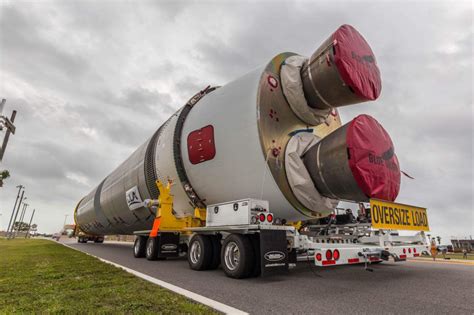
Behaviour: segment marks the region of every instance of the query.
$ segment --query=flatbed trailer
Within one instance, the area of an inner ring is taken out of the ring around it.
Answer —
[[[307,225],[302,228],[299,224],[288,224],[274,219],[266,201],[247,198],[217,205],[211,205],[205,209],[196,209],[194,218],[176,218],[172,211],[172,197],[169,193],[169,186],[160,185],[160,200],[146,200],[146,206],[158,208],[153,230],[135,231],[134,255],[138,258],[145,257],[150,260],[160,260],[187,255],[188,262],[191,269],[198,270],[217,269],[220,265],[227,276],[234,278],[243,278],[257,276],[265,276],[287,272],[293,266],[299,262],[312,262],[315,266],[322,267],[356,264],[363,264],[366,269],[370,270],[369,265],[392,259],[397,262],[404,261],[409,258],[429,253],[429,247],[423,230],[412,236],[400,236],[396,231],[373,228],[370,223],[352,223],[340,225]],[[264,204],[265,208],[254,206]],[[241,225],[242,220],[247,222]]]
[[[94,242],[95,243],[103,243],[104,241],[104,236],[102,235],[95,235],[87,233],[83,231],[76,225],[74,228],[72,235],[69,237],[76,237],[79,244],[80,243],[86,243],[90,241]]]

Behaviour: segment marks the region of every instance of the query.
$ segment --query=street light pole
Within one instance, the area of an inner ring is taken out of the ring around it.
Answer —
[[[16,198],[14,206],[12,212],[9,222],[7,230],[7,234],[9,233],[10,227],[12,223],[13,218],[17,204],[20,195],[20,191],[25,187],[21,185],[18,185],[17,188],[19,188]]]
[[[21,215],[19,220],[19,224],[18,226],[14,237],[16,237],[18,233],[19,231],[20,233],[20,229],[22,226],[23,220],[26,213],[27,207],[30,205],[25,203],[24,202],[24,207],[23,207]]]
[[[31,228],[32,221],[35,213],[35,209],[34,209],[31,216],[28,227],[28,230],[25,236],[25,239],[29,237],[29,233]]]
[[[64,227],[66,224],[67,216],[68,218],[69,214],[65,214],[65,217],[63,225],[63,230],[64,228]]]
[[[13,220],[11,226],[10,231],[7,232],[7,239],[11,239],[13,232],[14,225],[18,215],[20,206],[22,202],[22,201],[27,199],[27,197],[25,197],[23,198],[25,190],[23,190],[20,199],[20,203],[19,201],[18,206]]]

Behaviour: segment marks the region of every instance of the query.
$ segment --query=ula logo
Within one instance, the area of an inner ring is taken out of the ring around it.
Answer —
[[[143,206],[143,202],[142,200],[137,186],[134,186],[126,192],[126,198],[127,204],[130,210],[134,210],[142,207]]]
[[[267,261],[269,261],[273,262],[283,260],[286,256],[283,252],[279,251],[270,251],[265,254],[264,257]]]
[[[175,244],[164,244],[160,247],[164,250],[173,250],[177,249],[177,245]]]

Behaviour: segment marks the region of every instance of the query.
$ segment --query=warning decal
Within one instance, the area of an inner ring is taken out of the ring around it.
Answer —
[[[426,208],[422,208],[408,205],[394,203],[376,199],[370,199],[371,215],[372,228],[383,229],[406,230],[429,231],[428,221]]]

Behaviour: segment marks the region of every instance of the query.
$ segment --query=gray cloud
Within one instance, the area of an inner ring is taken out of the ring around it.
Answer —
[[[14,204],[15,184],[26,184],[30,203],[39,209],[38,222],[43,230],[53,232],[60,228],[65,214],[70,214],[78,200],[149,137],[158,126],[195,93],[208,85],[222,85],[258,66],[264,65],[276,54],[287,50],[309,56],[340,24],[352,24],[361,31],[374,49],[383,78],[383,92],[378,101],[340,109],[345,122],[363,112],[378,118],[391,135],[403,168],[417,180],[403,179],[400,201],[429,207],[432,231],[445,237],[473,233],[472,198],[473,185],[472,10],[470,2],[449,1],[429,2],[420,0],[408,2],[329,1],[307,2],[204,2],[182,1],[148,2],[69,2],[49,1],[38,3],[22,1],[4,1],[0,6],[0,96],[7,98],[7,110],[18,109],[18,133],[12,137],[2,168],[8,168],[12,175],[1,192],[0,205],[4,226],[9,208]]]

